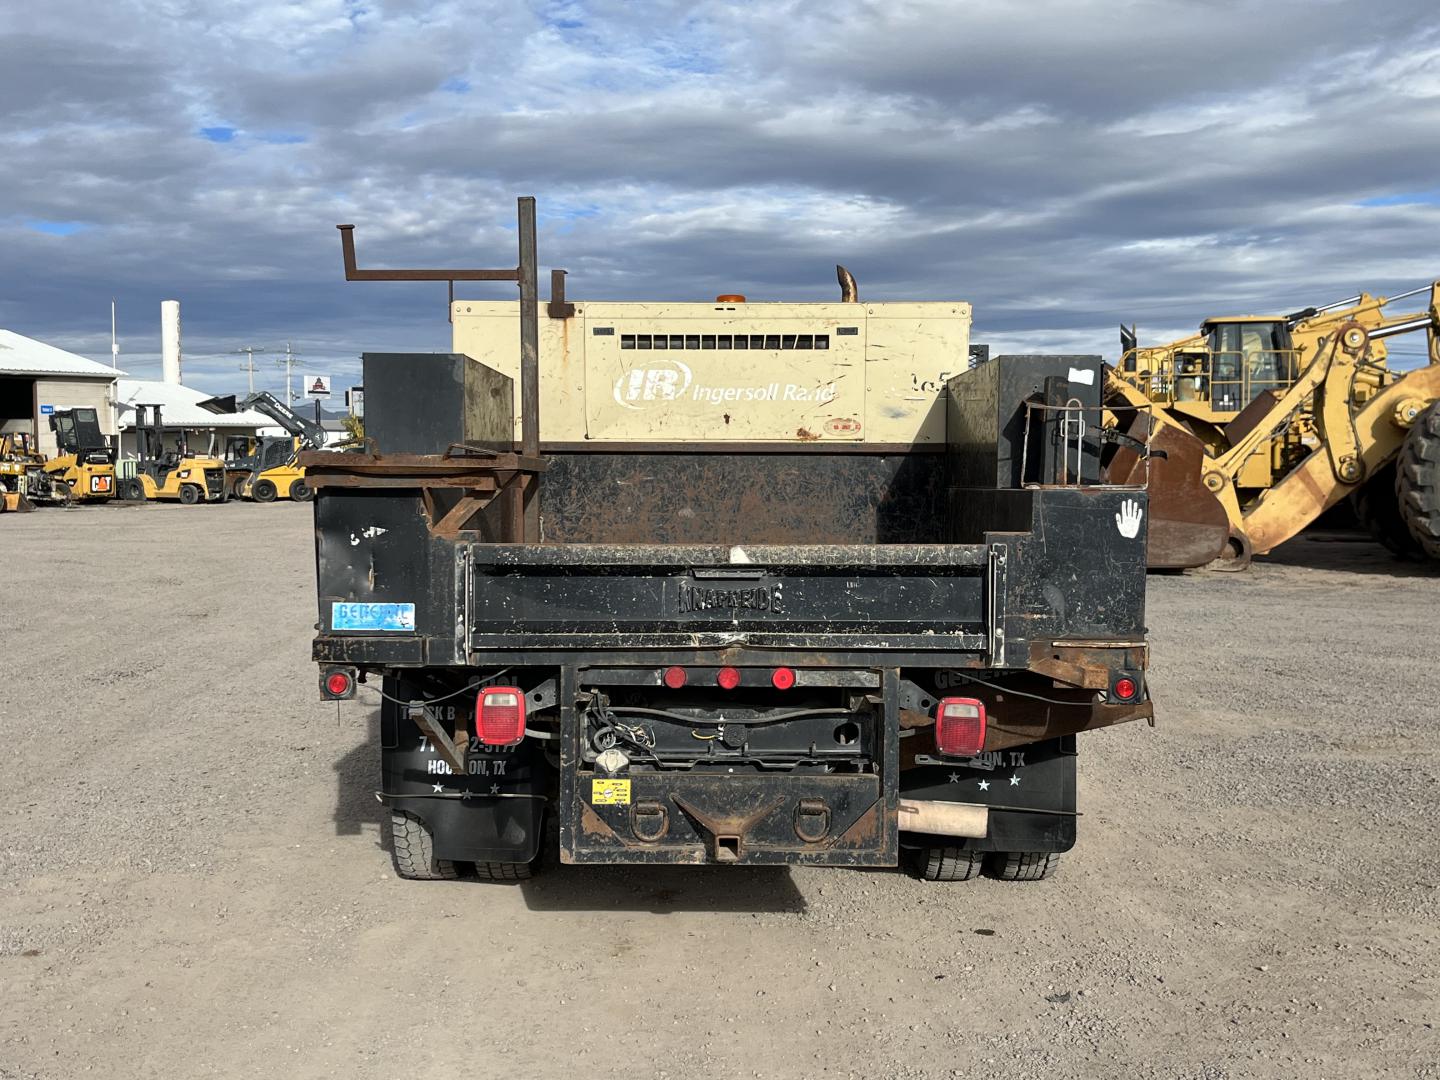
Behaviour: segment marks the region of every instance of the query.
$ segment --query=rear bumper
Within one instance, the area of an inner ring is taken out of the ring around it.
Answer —
[[[561,808],[561,861],[567,863],[635,863],[814,864],[852,866],[894,866],[898,860],[897,807],[883,793],[879,777],[873,775],[737,776],[718,774],[633,774],[617,781],[588,771],[575,775],[574,796]]]

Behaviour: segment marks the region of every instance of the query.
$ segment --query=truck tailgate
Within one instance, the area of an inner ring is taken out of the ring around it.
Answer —
[[[802,546],[474,545],[468,548],[467,624],[471,651],[523,648],[705,647],[744,644],[759,647],[837,647],[970,651],[987,648],[985,584],[989,555],[984,545],[815,545]]]

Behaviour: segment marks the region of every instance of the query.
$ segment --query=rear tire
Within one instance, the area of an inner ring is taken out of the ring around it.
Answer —
[[[131,478],[122,481],[119,487],[120,498],[125,501],[144,502],[146,497],[143,482],[137,478]]]
[[[266,503],[271,502],[276,498],[277,488],[273,481],[266,479],[256,480],[251,489],[251,496],[254,501]]]
[[[1055,852],[1012,852],[1008,853],[995,853],[990,871],[1000,880],[1015,881],[1033,881],[1045,879],[1052,874],[1059,864],[1060,854]]]
[[[482,881],[501,882],[511,882],[527,880],[533,876],[533,863],[478,862],[474,864],[477,878]]]
[[[180,486],[179,496],[180,502],[186,505],[193,505],[202,501],[203,497],[203,492],[201,488],[193,484],[184,484]]]
[[[914,862],[918,875],[926,881],[961,881],[973,879],[979,875],[984,862],[984,853],[967,851],[955,846],[933,846],[918,849]]]
[[[1440,560],[1440,401],[1430,405],[1407,434],[1396,463],[1395,476],[1395,490],[1399,513],[1418,549],[1431,559]]]
[[[312,500],[314,496],[314,490],[302,480],[295,480],[292,484],[290,490],[290,497],[293,502],[308,502]]]
[[[1393,461],[1378,469],[1364,485],[1351,494],[1350,500],[1358,520],[1373,538],[1393,554],[1402,559],[1415,559],[1423,556],[1423,551],[1411,532],[1401,512],[1400,497],[1397,491],[1397,470]]]
[[[393,864],[398,875],[408,880],[458,880],[459,874],[454,861],[435,859],[433,851],[433,837],[427,826],[415,815],[406,811],[392,810],[390,815]]]

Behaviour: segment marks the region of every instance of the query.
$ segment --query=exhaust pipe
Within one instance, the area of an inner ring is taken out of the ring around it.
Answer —
[[[858,286],[856,280],[851,272],[843,266],[836,264],[837,278],[841,288],[841,301],[848,303],[858,302]]]

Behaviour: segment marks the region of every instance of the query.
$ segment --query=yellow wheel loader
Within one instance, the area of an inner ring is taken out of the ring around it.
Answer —
[[[30,472],[43,464],[43,458],[32,452],[29,433],[0,434],[0,512],[27,512],[35,509],[28,496],[28,477]]]
[[[217,457],[193,455],[189,452],[183,430],[179,432],[178,449],[166,449],[163,444],[164,431],[159,405],[136,405],[135,429],[139,456],[136,476],[120,482],[120,495],[130,501],[156,500],[177,500],[188,505],[203,502],[224,502],[227,497],[224,463]]]
[[[1149,566],[1172,568],[1208,565],[1238,569],[1290,539],[1348,495],[1362,520],[1392,552],[1440,558],[1440,287],[1440,281],[1389,299],[1362,293],[1338,303],[1281,316],[1206,319],[1197,335],[1157,347],[1139,347],[1133,330],[1123,330],[1120,367],[1107,372],[1106,399],[1123,430],[1151,441],[1148,462],[1121,444],[1105,466],[1110,483],[1132,482],[1147,470],[1152,518],[1148,550]],[[1421,330],[1427,335],[1427,365],[1399,373],[1388,366],[1385,340]],[[1391,303],[1424,293],[1430,296],[1425,311],[1390,316],[1384,309]]]

